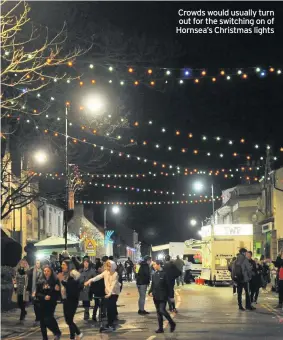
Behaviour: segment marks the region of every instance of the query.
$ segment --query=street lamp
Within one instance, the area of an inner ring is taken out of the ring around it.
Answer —
[[[97,112],[101,110],[104,106],[104,102],[100,96],[96,95],[96,96],[89,97],[86,101],[86,106],[89,110],[93,112]]]
[[[46,162],[47,160],[47,156],[45,152],[41,151],[37,151],[34,155],[34,158],[36,162],[42,164]]]
[[[195,219],[191,219],[193,220],[190,220],[190,225],[193,226],[193,227],[197,225],[197,221]]]
[[[194,189],[199,192],[200,190],[201,192],[204,187],[203,183],[198,181],[193,184]],[[214,187],[212,183],[211,188],[211,194],[212,204],[213,218],[214,216],[215,209],[214,206]]]
[[[105,207],[104,210],[104,228],[106,232],[107,226],[107,207]],[[113,206],[112,209],[112,213],[116,215],[120,212],[120,208],[117,206]]]

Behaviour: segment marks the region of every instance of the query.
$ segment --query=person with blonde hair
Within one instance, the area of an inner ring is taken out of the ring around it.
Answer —
[[[20,321],[23,321],[25,318],[27,313],[26,310],[26,302],[29,302],[29,294],[27,290],[28,284],[28,275],[29,267],[28,263],[26,259],[21,259],[15,269],[15,276],[13,280],[14,290],[13,294],[12,299],[13,302],[17,302],[18,306],[21,311],[20,317]]]
[[[105,264],[105,269],[102,273],[91,279],[87,281],[84,285],[87,286],[94,282],[104,279],[105,285],[105,290],[107,302],[107,313],[108,323],[105,329],[111,331],[115,330],[114,322],[117,315],[117,300],[120,293],[120,288],[119,277],[117,271],[116,272],[117,267],[116,262],[108,260]]]

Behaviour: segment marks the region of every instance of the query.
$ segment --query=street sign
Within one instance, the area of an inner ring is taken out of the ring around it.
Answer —
[[[85,242],[85,253],[90,256],[96,256],[96,241],[91,239],[86,239]]]

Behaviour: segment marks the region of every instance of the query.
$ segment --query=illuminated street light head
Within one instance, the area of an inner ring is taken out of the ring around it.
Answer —
[[[104,107],[104,103],[101,97],[99,96],[90,96],[86,101],[86,105],[87,109],[93,112],[98,112]]]
[[[194,185],[193,184],[195,190],[197,191],[201,191],[202,190],[204,186],[203,183],[199,182],[195,182]]]
[[[45,163],[47,161],[47,157],[46,153],[42,151],[39,151],[34,154],[34,158],[36,161],[37,162],[41,164]]]
[[[196,226],[197,222],[195,219],[192,219],[190,222],[191,226],[194,226],[192,227]]]
[[[118,206],[114,206],[112,209],[112,211],[114,214],[118,214],[120,212],[120,208]]]

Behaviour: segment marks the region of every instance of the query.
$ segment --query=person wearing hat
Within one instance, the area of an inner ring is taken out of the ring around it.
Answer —
[[[150,271],[151,257],[149,256],[145,256],[143,260],[140,264],[138,272],[136,274],[136,282],[138,290],[139,295],[138,306],[139,309],[138,312],[139,315],[146,315],[150,313],[145,310],[145,304],[146,294],[147,288],[150,283]]]
[[[232,277],[233,281],[237,283],[238,302],[239,310],[240,310],[244,311],[245,309],[242,304],[242,295],[243,289],[245,290],[246,300],[245,298],[246,304],[246,309],[249,310],[253,310],[256,308],[251,305],[251,300],[250,293],[249,284],[252,278],[252,267],[249,262],[248,258],[246,257],[247,249],[243,248],[241,248],[238,255],[236,260],[233,262],[232,269]]]

